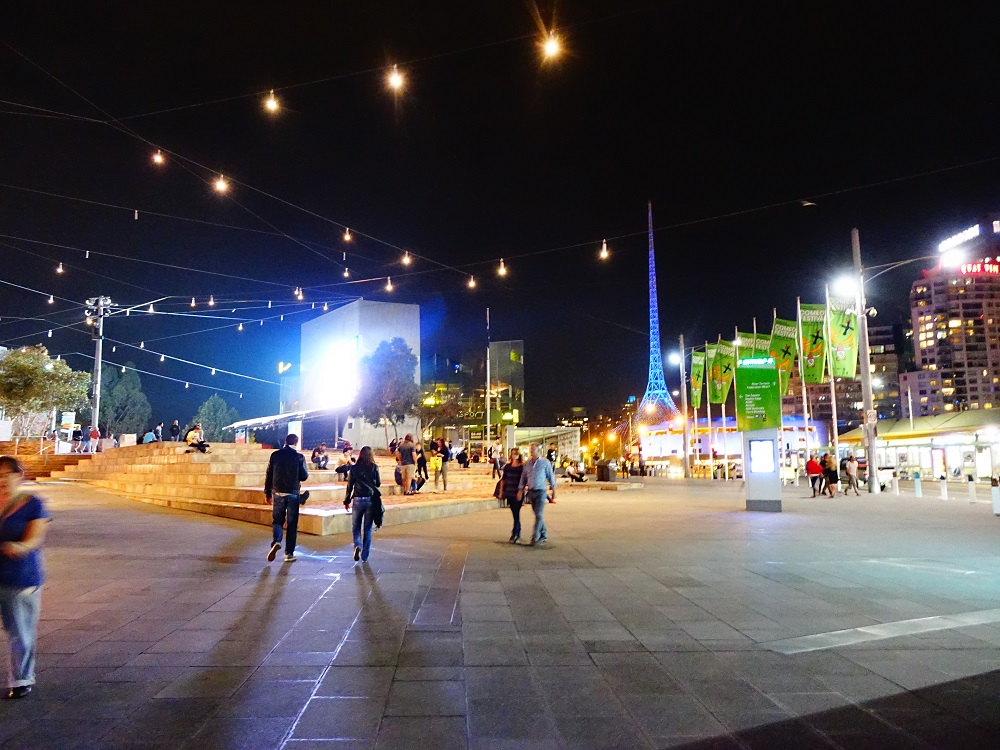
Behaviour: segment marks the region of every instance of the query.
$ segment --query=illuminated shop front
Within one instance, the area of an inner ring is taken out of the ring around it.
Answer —
[[[970,476],[979,481],[986,481],[1000,474],[1000,414],[993,410],[971,410],[962,412],[914,418],[912,422],[907,419],[879,421],[876,449],[879,467],[894,468],[901,479],[911,479],[916,471],[924,478],[967,481]],[[860,428],[839,437],[842,447],[854,448],[858,456],[865,456],[861,447],[862,437]]]

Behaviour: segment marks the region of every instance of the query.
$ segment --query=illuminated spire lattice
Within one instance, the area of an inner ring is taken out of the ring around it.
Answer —
[[[655,423],[676,416],[679,412],[666,385],[663,370],[658,310],[656,273],[651,201],[648,205],[649,284],[649,304],[650,308],[649,339],[649,368],[648,381],[645,393],[640,403],[637,418],[648,423]]]

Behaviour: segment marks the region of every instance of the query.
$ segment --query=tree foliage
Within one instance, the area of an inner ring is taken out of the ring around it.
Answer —
[[[71,370],[65,361],[52,359],[44,346],[33,346],[9,351],[0,360],[0,405],[13,422],[14,435],[26,436],[39,414],[45,416],[42,425],[47,424],[49,414],[53,409],[60,410],[77,409],[86,406],[91,373]]]
[[[127,362],[124,374],[112,367],[104,367],[102,374],[100,414],[100,429],[104,435],[136,434],[140,438],[150,426],[152,410],[149,402],[142,390],[142,384],[132,362]]]
[[[414,381],[414,374],[419,360],[402,338],[393,338],[388,341],[382,341],[371,356],[363,358],[361,365],[362,380],[357,399],[358,415],[373,425],[383,424],[388,444],[388,426],[392,425],[394,433],[398,439],[398,425],[410,414],[414,414],[421,398],[420,388]]]
[[[206,442],[233,442],[233,432],[223,428],[239,420],[239,415],[236,409],[229,407],[226,401],[217,394],[214,394],[200,406],[197,413],[192,420],[192,425],[201,422]]]
[[[441,401],[430,404],[421,401],[416,408],[415,413],[420,420],[422,430],[426,432],[436,423],[445,425],[455,420],[462,412],[462,406],[459,400],[453,396]]]

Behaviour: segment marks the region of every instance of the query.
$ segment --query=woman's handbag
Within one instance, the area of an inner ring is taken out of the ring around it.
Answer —
[[[441,471],[443,462],[443,459],[441,455],[435,455],[431,457],[430,462],[431,469],[434,471]]]

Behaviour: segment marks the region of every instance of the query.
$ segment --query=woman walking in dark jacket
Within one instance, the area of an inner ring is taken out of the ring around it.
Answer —
[[[354,561],[368,562],[370,549],[372,528],[376,503],[381,503],[379,490],[380,480],[378,468],[373,459],[372,449],[365,445],[361,450],[356,463],[350,467],[344,503],[346,507],[353,506],[353,521]]]
[[[511,448],[510,453],[510,458],[501,471],[501,480],[500,497],[507,502],[512,512],[513,518],[513,527],[509,543],[515,543],[519,540],[521,531],[520,514],[522,502],[518,495],[518,489],[523,469],[523,463],[517,448]]]

